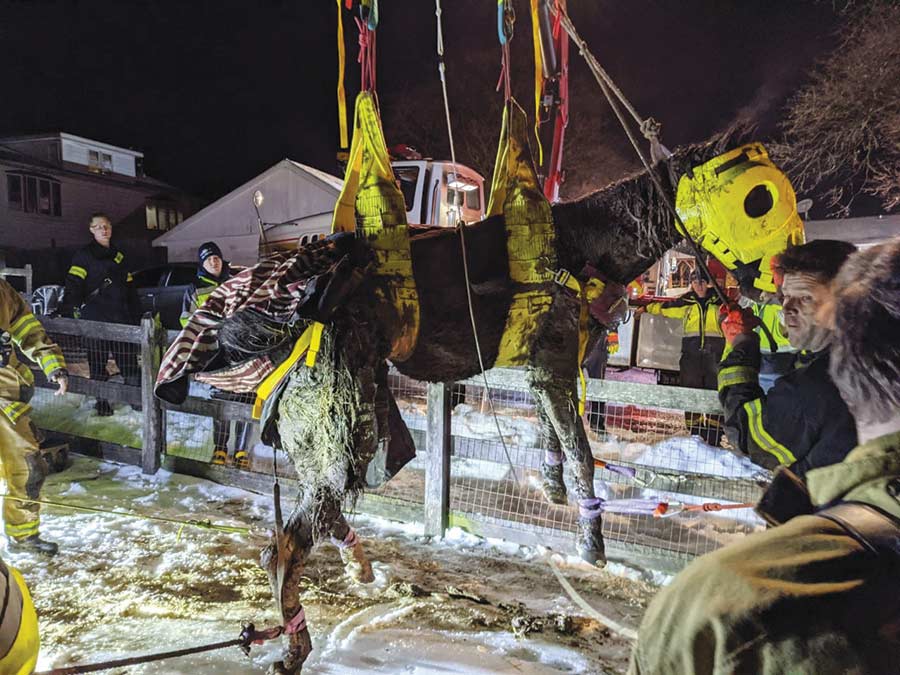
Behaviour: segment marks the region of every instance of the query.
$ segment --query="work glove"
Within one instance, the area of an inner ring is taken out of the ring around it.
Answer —
[[[720,322],[722,331],[727,343],[732,346],[736,338],[740,335],[748,335],[753,334],[754,329],[760,325],[760,321],[749,308],[742,308],[734,304],[720,307]]]
[[[609,332],[606,339],[607,353],[610,355],[616,354],[619,350],[619,337],[617,332]]]

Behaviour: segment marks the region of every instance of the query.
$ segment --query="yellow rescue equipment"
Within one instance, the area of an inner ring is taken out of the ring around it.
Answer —
[[[786,175],[771,162],[764,147],[758,143],[751,143],[717,156],[682,176],[679,180],[676,197],[676,208],[688,232],[698,245],[710,252],[730,270],[736,269],[739,262],[759,261],[755,286],[763,291],[776,292],[770,266],[771,257],[783,251],[786,245],[802,244],[804,240],[803,224],[797,212],[795,193]]]
[[[495,366],[517,366],[527,363],[530,351],[530,340],[536,330],[538,319],[549,307],[552,300],[551,287],[547,282],[552,282],[557,265],[555,246],[555,234],[550,206],[540,188],[527,140],[528,131],[526,115],[514,99],[510,99],[504,109],[501,133],[488,207],[488,216],[503,215],[507,234],[507,248],[510,278],[521,288],[514,295],[500,344]]]
[[[0,583],[5,585],[5,599],[0,616],[0,675],[28,675],[34,671],[39,653],[39,635],[37,617],[31,596],[23,578],[17,570],[0,561]]]
[[[257,390],[251,414],[254,419],[260,420],[267,400],[299,361],[301,357],[305,357],[305,365],[310,368],[314,366],[320,347],[324,324],[314,321],[306,329],[297,340],[288,358],[263,380]]]
[[[412,354],[418,335],[420,318],[418,298],[413,274],[405,202],[393,173],[374,97],[370,92],[364,91],[357,96],[354,115],[354,131],[342,190],[334,211],[332,232],[355,232],[366,240],[377,256],[374,274],[376,292],[381,302],[377,310],[383,319],[380,324],[392,328],[390,358],[401,362]]]

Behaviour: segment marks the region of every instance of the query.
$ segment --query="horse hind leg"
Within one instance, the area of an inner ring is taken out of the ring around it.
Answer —
[[[536,405],[537,413],[543,436],[547,445],[542,459],[540,468],[542,493],[549,502],[556,504],[567,504],[566,486],[564,482],[563,459],[563,454],[559,439],[550,417],[541,402],[540,398],[536,398]]]
[[[306,623],[304,610],[299,598],[299,583],[313,544],[313,528],[307,516],[299,510],[295,510],[285,527],[280,539],[269,544],[261,553],[261,566],[267,571],[272,589],[280,610],[288,644],[281,661],[272,664],[269,673],[294,675],[301,672],[302,666],[312,650],[311,639]]]
[[[346,574],[353,580],[360,583],[370,583],[374,581],[374,575],[372,566],[363,548],[362,543],[356,532],[347,522],[343,514],[339,512],[332,525],[329,533],[331,541],[338,547]]]
[[[600,500],[596,499],[594,489],[594,460],[581,418],[578,414],[574,379],[539,376],[543,369],[529,369],[529,380],[533,395],[548,418],[556,433],[557,441],[571,464],[574,478],[574,490],[578,500],[579,512],[577,549],[581,558],[592,564],[602,566],[606,563],[600,504]]]

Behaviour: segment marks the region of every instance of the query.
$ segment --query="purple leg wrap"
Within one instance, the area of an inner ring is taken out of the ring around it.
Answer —
[[[545,450],[544,459],[544,464],[551,466],[557,466],[563,463],[564,457],[562,452],[557,452],[549,450]]]
[[[357,534],[353,528],[349,528],[348,532],[344,539],[340,540],[335,537],[331,537],[332,543],[340,549],[345,549],[354,546],[358,541]]]
[[[582,499],[578,500],[580,518],[593,519],[599,517],[602,513],[602,505],[604,500],[597,498],[591,498],[587,499]]]

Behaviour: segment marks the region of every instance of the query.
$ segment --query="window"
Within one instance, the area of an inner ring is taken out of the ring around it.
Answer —
[[[21,175],[7,174],[7,194],[9,207],[13,210],[23,210],[23,184]]]
[[[103,172],[107,172],[111,173],[113,169],[113,159],[111,154],[101,153],[101,168]]]
[[[100,159],[100,155],[99,151],[93,150],[89,150],[88,157],[88,166],[90,171],[99,172],[101,171]]]
[[[157,216],[156,207],[148,204],[146,207],[146,225],[147,229],[154,230],[159,229],[157,220]]]
[[[183,213],[174,206],[176,205],[156,200],[152,200],[147,202],[145,209],[146,215],[146,229],[167,231],[181,223],[183,219]]]
[[[9,173],[7,177],[7,197],[9,209],[46,215],[62,216],[60,182],[47,178],[15,173]]]
[[[419,167],[415,166],[403,166],[401,167],[395,167],[395,175],[404,198],[406,210],[409,211],[413,208],[418,184],[419,172]]]
[[[111,154],[102,152],[95,150],[88,150],[88,166],[90,171],[98,173],[111,173],[113,168],[113,159]]]

